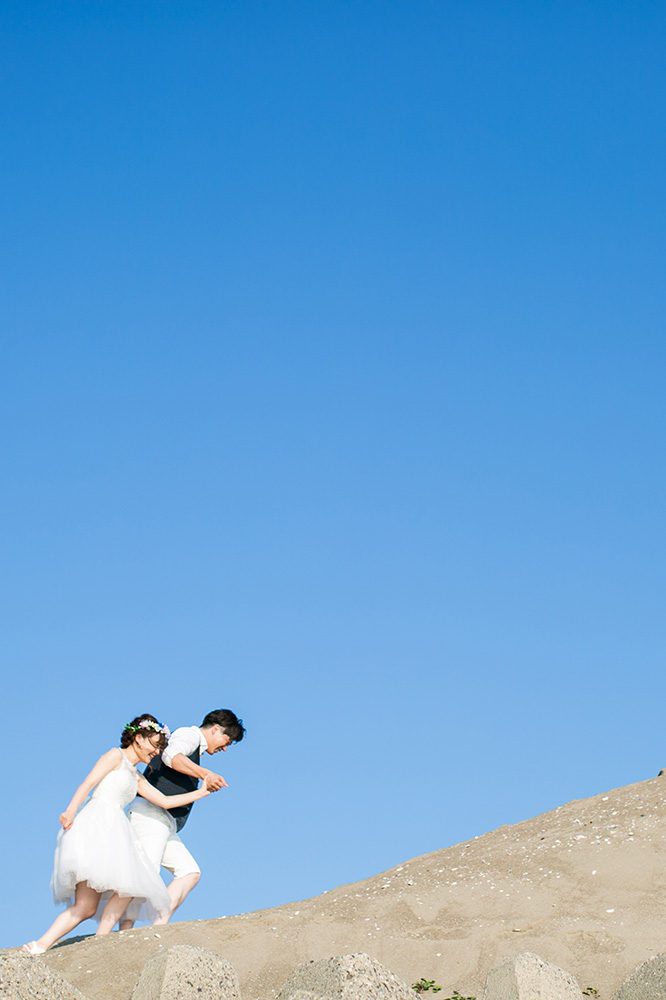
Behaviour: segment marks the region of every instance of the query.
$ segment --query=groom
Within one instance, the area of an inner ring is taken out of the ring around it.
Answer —
[[[200,758],[203,753],[215,754],[242,740],[245,733],[241,720],[229,709],[210,711],[199,726],[178,728],[170,737],[166,749],[147,766],[143,776],[163,794],[170,795],[197,790],[199,780],[207,777],[208,790],[215,791],[228,786],[223,777],[200,765]],[[167,888],[171,901],[170,916],[181,904],[200,879],[200,868],[178,835],[187,820],[192,804],[167,811],[138,796],[130,805],[128,812],[132,826],[152,864],[159,872],[160,864],[175,876]],[[131,903],[119,928],[123,930],[132,928],[139,907]]]

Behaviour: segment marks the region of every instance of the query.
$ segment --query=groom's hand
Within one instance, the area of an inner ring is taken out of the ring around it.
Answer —
[[[182,753],[174,754],[171,763],[172,768],[184,774],[193,776],[202,781],[206,774],[209,778],[208,787],[209,791],[216,791],[223,787],[228,787],[227,783],[223,777],[200,766],[192,761]]]
[[[207,770],[207,786],[209,791],[213,792],[225,787],[229,786],[223,777]]]

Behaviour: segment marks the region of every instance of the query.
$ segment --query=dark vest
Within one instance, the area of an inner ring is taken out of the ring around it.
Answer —
[[[198,779],[175,770],[164,763],[160,755],[152,759],[144,771],[145,778],[159,791],[167,796],[192,792],[198,788]],[[193,803],[168,810],[176,822],[177,830],[182,829],[186,822]],[[198,746],[193,753],[188,755],[188,759],[198,765],[200,761],[200,750]]]

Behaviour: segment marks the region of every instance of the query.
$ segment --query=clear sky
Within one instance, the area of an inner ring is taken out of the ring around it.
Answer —
[[[242,912],[312,895],[579,798],[654,775],[665,762],[664,360],[666,7],[655,0],[529,2],[522,0],[156,0],[5,1],[1,11],[2,333],[0,372],[4,789],[2,947],[37,937],[55,915],[48,887],[59,814],[100,753],[116,744],[124,721],[147,710],[174,726],[197,724],[209,708],[230,707],[246,720],[247,740],[212,759],[231,787],[196,805],[185,836],[205,874],[178,916],[193,919]]]

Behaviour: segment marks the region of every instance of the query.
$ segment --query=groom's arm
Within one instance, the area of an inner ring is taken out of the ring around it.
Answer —
[[[182,727],[172,732],[167,746],[162,755],[162,759],[166,765],[181,773],[195,777],[201,780],[208,776],[208,787],[210,791],[216,791],[223,787],[228,787],[226,781],[220,776],[195,763],[190,759],[190,755],[200,746],[202,738],[201,730],[197,727]]]
[[[173,769],[187,775],[196,777],[202,780],[208,775],[208,787],[210,791],[216,791],[223,787],[228,787],[227,783],[223,777],[204,768],[190,760],[189,757],[182,753],[177,753],[172,757],[170,765]]]

